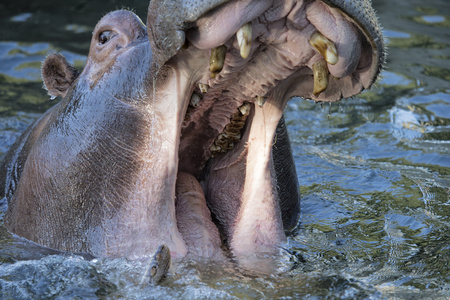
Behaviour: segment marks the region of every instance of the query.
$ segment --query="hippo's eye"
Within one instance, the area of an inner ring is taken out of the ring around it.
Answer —
[[[113,36],[113,32],[111,31],[104,31],[100,33],[99,38],[99,42],[100,44],[104,44],[108,42],[111,38]]]

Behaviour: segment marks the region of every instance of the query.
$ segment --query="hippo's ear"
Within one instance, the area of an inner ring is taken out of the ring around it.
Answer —
[[[58,53],[48,55],[42,64],[42,68],[41,72],[45,87],[50,95],[53,97],[61,96],[64,97],[70,87],[79,75],[79,72],[71,65],[67,61],[65,57]]]

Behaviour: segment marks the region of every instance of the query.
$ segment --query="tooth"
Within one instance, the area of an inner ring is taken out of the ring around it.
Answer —
[[[225,57],[227,49],[224,45],[222,45],[218,47],[211,50],[210,62],[210,66],[211,78],[215,78],[217,74],[221,71],[224,65]]]
[[[212,146],[210,148],[211,152],[217,152],[221,151],[221,147],[216,145],[217,144],[212,144]]]
[[[239,133],[235,133],[237,134],[231,135],[229,136],[229,140],[233,141],[231,142],[235,141],[239,141],[241,138],[241,134]]]
[[[226,139],[226,137],[222,132],[221,135],[220,133],[216,139],[216,141],[221,141]]]
[[[314,82],[313,93],[316,97],[328,87],[328,76],[329,72],[327,67],[327,63],[324,59],[319,61],[312,65],[313,71]]]
[[[194,107],[195,108],[197,107],[201,99],[199,95],[195,93],[194,92],[191,96],[190,103],[190,105]]]
[[[268,98],[261,96],[256,96],[256,100],[258,105],[262,108],[265,103],[267,99]]]
[[[242,58],[246,59],[248,56],[250,52],[252,35],[252,27],[251,23],[246,23],[248,24],[244,24],[237,32],[236,35],[237,39],[240,49],[240,54]]]
[[[199,86],[198,84],[201,93],[207,93],[209,88],[209,86],[207,84],[199,83]]]
[[[245,103],[238,108],[240,112],[243,116],[247,116],[249,114],[250,110],[250,103],[246,102],[248,103]]]
[[[311,36],[309,40],[310,45],[314,48],[324,57],[326,61],[332,65],[336,64],[338,61],[338,56],[337,52],[336,47],[332,41],[331,41],[320,33],[316,32],[311,35]]]

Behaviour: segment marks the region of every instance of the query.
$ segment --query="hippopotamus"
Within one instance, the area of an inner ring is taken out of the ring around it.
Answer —
[[[94,29],[85,68],[79,73],[61,54],[51,53],[42,64],[42,77],[49,95],[63,98],[32,124],[16,142],[6,156],[0,171],[0,196],[6,198],[8,206],[4,222],[10,232],[51,249],[89,254],[99,257],[123,257],[134,259],[150,255],[161,245],[167,245],[172,257],[182,258],[188,255],[216,258],[230,255],[241,264],[276,257],[288,234],[299,222],[300,200],[298,181],[283,113],[289,99],[296,96],[320,102],[333,102],[355,95],[372,86],[380,72],[385,58],[385,47],[376,16],[369,0],[205,0],[197,1],[151,0],[145,25],[133,12],[125,10],[114,11],[102,17]]]

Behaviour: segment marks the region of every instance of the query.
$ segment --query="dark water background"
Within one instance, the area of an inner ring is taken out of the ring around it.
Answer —
[[[450,299],[450,8],[448,0],[419,1],[415,0],[373,0],[390,47],[385,71],[376,88],[358,97],[325,107],[300,99],[291,100],[286,111],[301,191],[303,195],[301,224],[296,234],[289,239],[289,248],[300,253],[304,260],[297,263],[287,262],[281,274],[259,278],[238,273],[232,266],[225,268],[184,262],[175,266],[173,273],[160,287],[142,287],[138,285],[146,262],[131,262],[121,259],[88,260],[76,255],[48,253],[15,238],[4,229],[2,220],[6,205],[0,200],[0,299],[168,298],[228,298],[379,299]],[[98,20],[108,11],[124,7],[131,7],[145,20],[147,3],[143,1],[71,1],[4,1],[0,2],[0,158],[28,125],[58,100],[50,101],[42,87],[39,70],[41,62],[49,52],[60,51],[81,70],[86,58],[92,30]]]

